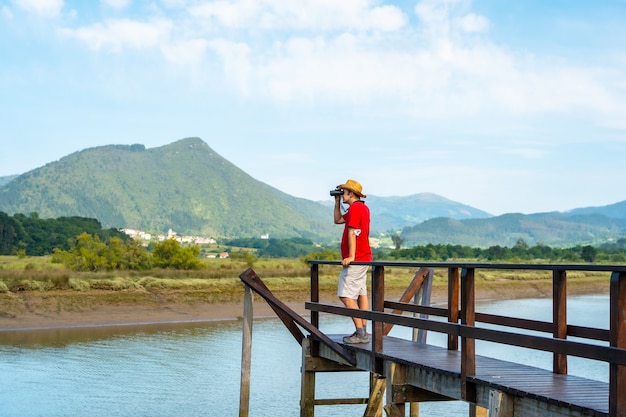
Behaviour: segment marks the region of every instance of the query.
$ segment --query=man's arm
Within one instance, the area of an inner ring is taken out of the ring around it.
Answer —
[[[352,227],[348,227],[348,241],[349,253],[349,257],[342,259],[342,265],[347,266],[354,261],[356,253],[356,229]]]
[[[341,212],[340,205],[340,196],[335,196],[334,217],[334,223],[337,224],[341,224],[345,223],[345,220]]]

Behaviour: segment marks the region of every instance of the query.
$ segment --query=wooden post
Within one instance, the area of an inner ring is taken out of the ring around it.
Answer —
[[[567,339],[567,303],[566,280],[566,270],[553,270],[553,338]],[[553,372],[559,374],[567,374],[568,370],[567,363],[567,355],[559,353],[553,353]]]
[[[489,394],[489,402],[488,417],[513,417],[513,398],[511,395],[495,390],[491,390]]]
[[[460,272],[459,268],[449,268],[448,273],[448,322],[451,323],[457,324],[459,320],[459,288]],[[450,334],[448,336],[448,350],[452,350],[454,351],[458,350],[458,337]]]
[[[461,337],[461,376],[462,384],[461,395],[464,400],[472,403],[476,403],[476,393],[475,386],[467,382],[468,376],[474,376],[476,371],[475,344],[475,339],[466,337]],[[468,326],[475,326],[475,272],[474,268],[463,268],[461,276],[461,324]]]
[[[315,395],[316,372],[308,368],[307,361],[312,353],[310,352],[311,346],[311,338],[307,338],[303,340],[302,347],[301,384],[300,411],[300,417],[314,417]]]
[[[372,311],[380,312],[384,312],[384,266],[373,266],[371,274],[372,278]],[[383,374],[384,372],[382,361],[377,358],[377,354],[381,353],[383,349],[383,345],[384,323],[376,321],[372,322],[372,336],[371,340],[372,348],[372,372],[379,374]]]
[[[244,305],[243,324],[242,347],[241,381],[240,390],[240,402],[239,417],[248,417],[249,413],[250,381],[251,359],[252,334],[253,318],[253,296],[251,288],[246,284],[244,287]]]
[[[386,384],[386,378],[381,375],[375,374],[370,374],[370,396],[364,413],[364,417],[382,417],[383,406],[383,402]]]
[[[610,346],[619,348],[626,349],[626,273],[613,272],[611,276],[610,285]],[[626,417],[626,383],[626,366],[611,363],[609,366],[609,417]]]

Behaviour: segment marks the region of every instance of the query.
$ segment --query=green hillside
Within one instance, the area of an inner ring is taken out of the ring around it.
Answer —
[[[199,138],[187,138],[159,148],[147,149],[142,145],[112,145],[83,150],[24,174],[13,180],[0,189],[0,210],[9,214],[37,212],[42,218],[69,216],[80,216],[98,219],[104,227],[127,227],[156,232],[164,232],[171,228],[180,234],[199,234],[218,237],[228,236],[249,237],[268,234],[272,237],[299,237],[318,238],[335,237],[337,230],[332,227],[332,212],[317,203],[289,196],[253,178],[220,156]]]
[[[536,245],[540,244],[557,247],[565,247],[581,244],[588,244],[595,245],[608,242],[626,236],[626,219],[616,219],[597,214],[581,215],[569,215],[557,212],[526,215],[517,213],[503,215],[485,219],[470,219],[458,220],[447,218],[438,218],[429,220],[415,226],[403,229],[402,236],[405,241],[405,246],[419,245],[431,243],[436,244],[457,244],[477,247],[502,246],[513,247],[518,239],[523,239],[528,245]]]

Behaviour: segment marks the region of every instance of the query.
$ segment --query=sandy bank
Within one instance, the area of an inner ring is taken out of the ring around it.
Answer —
[[[148,323],[235,320],[241,317],[243,313],[242,297],[230,302],[201,301],[210,299],[210,294],[202,294],[186,292],[166,293],[156,295],[138,292],[129,292],[121,295],[103,291],[76,292],[68,291],[49,292],[0,293],[0,331],[4,330],[86,326],[117,325]],[[477,289],[476,300],[551,297],[551,282],[534,282],[528,283],[493,285]],[[609,286],[599,281],[568,286],[569,295],[597,293],[606,293]],[[302,315],[309,315],[303,306],[308,294],[290,295],[286,298],[280,297],[292,309]],[[254,306],[254,316],[258,318],[267,317],[275,317],[275,313],[260,297],[256,296]],[[446,288],[434,287],[432,304],[446,304]],[[333,293],[322,295],[323,302],[339,304]],[[399,293],[386,295],[390,299],[399,298]]]

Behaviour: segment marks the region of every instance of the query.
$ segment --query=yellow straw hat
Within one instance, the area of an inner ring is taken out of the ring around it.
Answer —
[[[349,178],[346,182],[346,183],[338,185],[337,188],[342,189],[347,189],[354,192],[356,194],[361,198],[367,198],[365,197],[367,196],[362,193],[362,187],[360,183],[354,180],[350,179]]]

